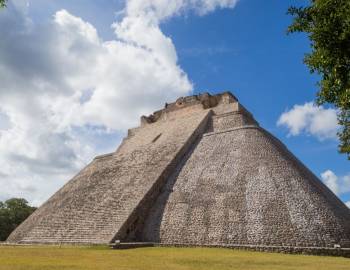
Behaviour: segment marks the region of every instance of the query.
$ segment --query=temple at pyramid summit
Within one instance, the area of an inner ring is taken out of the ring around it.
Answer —
[[[140,126],[129,130],[128,134],[115,152],[97,157],[39,208],[9,236],[8,242],[23,243],[69,243],[108,244],[118,240],[122,242],[149,242],[167,245],[214,246],[268,246],[350,248],[350,210],[307,168],[275,137],[262,128],[250,113],[240,104],[235,96],[228,92],[215,95],[206,93],[181,98],[148,116],[141,116]]]

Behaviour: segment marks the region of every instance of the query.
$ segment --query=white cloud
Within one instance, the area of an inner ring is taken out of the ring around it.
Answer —
[[[238,0],[175,0],[171,1],[165,0],[128,0],[126,5],[125,12],[131,17],[149,17],[153,21],[160,21],[166,19],[175,15],[179,15],[182,13],[193,10],[195,12],[200,15],[204,15],[208,13],[213,11],[218,8],[233,8],[237,4]]]
[[[327,109],[321,106],[319,107],[314,104],[314,103],[310,102],[303,105],[296,105],[290,110],[283,113],[279,118],[277,125],[280,126],[286,126],[289,130],[289,135],[295,136],[304,133],[314,136],[321,140],[327,139],[331,139],[336,138],[337,131],[339,127],[337,121],[337,111],[331,108]]]
[[[328,170],[321,174],[322,181],[326,184],[327,187],[333,191],[333,193],[338,194],[339,194],[339,191],[338,178],[332,171]]]
[[[350,209],[350,201],[349,201],[345,203]]]
[[[327,186],[330,189],[337,195],[341,195],[343,194],[350,193],[350,174],[343,176],[338,177],[334,172],[330,170],[327,170],[321,174],[321,178],[322,180]]]
[[[192,91],[192,85],[187,76],[178,64],[177,54],[172,40],[161,32],[160,23],[165,20],[192,10],[201,16],[218,8],[233,8],[237,0],[178,0],[174,1],[156,0],[127,0],[121,20],[113,24],[116,36],[115,40],[103,41],[94,26],[64,10],[57,11],[49,23],[36,24],[27,16],[27,5],[22,5],[20,1],[9,1],[8,7],[0,12],[0,84],[0,200],[13,196],[25,197],[34,204],[38,204],[47,198],[97,153],[107,149],[113,150],[126,128],[137,125],[140,115],[149,113],[158,108],[167,101],[173,100]],[[106,147],[105,137],[112,143]]]

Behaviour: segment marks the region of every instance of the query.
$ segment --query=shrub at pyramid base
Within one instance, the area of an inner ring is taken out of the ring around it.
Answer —
[[[113,153],[97,157],[36,211],[9,236],[8,242],[27,243],[109,243],[116,240],[132,242],[152,242],[176,245],[232,245],[322,247],[350,247],[350,210],[276,138],[260,127],[253,117],[237,100],[232,94],[227,92],[213,96],[205,94],[181,98],[147,117],[141,117],[141,126],[128,131],[128,135],[117,150]]]

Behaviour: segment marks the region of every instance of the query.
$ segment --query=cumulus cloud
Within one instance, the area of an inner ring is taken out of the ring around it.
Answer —
[[[350,201],[349,201],[345,203],[350,209]]]
[[[304,133],[315,136],[320,140],[329,139],[333,139],[337,137],[337,131],[339,128],[337,121],[337,111],[331,108],[327,109],[322,106],[316,106],[314,103],[310,102],[303,105],[296,105],[290,110],[283,113],[279,118],[277,125],[287,127],[289,131],[289,135],[294,136]]]
[[[197,14],[204,15],[218,8],[233,8],[237,0],[178,0],[174,1],[156,0],[127,0],[120,21],[113,23],[116,39],[107,41],[100,37],[96,28],[91,24],[65,10],[56,11],[49,23],[35,24],[28,15],[25,5],[21,5],[21,1],[9,1],[7,9],[0,11],[0,82],[0,186],[0,200],[14,196],[25,197],[35,204],[39,204],[48,197],[101,150],[106,138],[110,141],[111,145],[102,149],[114,149],[126,128],[137,125],[140,115],[152,112],[165,102],[190,93],[193,87],[185,72],[179,66],[175,47],[171,39],[161,31],[160,25],[164,20],[192,11]]]
[[[334,172],[330,170],[327,170],[321,174],[321,178],[322,180],[327,186],[330,189],[337,195],[341,195],[343,194],[350,193],[350,174],[343,176],[338,177]]]

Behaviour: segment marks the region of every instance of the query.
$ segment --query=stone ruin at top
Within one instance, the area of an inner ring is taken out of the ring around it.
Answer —
[[[128,130],[128,135],[114,153],[97,157],[37,210],[10,235],[8,242],[27,243],[110,243],[116,240],[128,242],[150,242],[186,245],[250,245],[316,247],[350,247],[350,210],[276,138],[263,129],[230,92],[215,95],[203,94],[181,98],[148,117],[141,117],[141,126]]]

